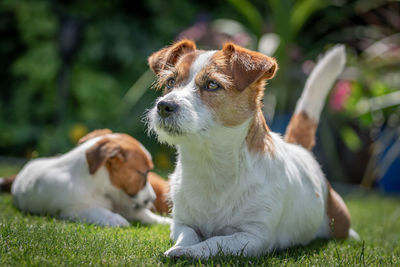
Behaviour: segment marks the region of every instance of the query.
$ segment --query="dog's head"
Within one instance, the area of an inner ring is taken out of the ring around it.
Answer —
[[[156,132],[160,140],[173,144],[179,143],[180,138],[196,135],[200,136],[212,128],[219,127],[234,127],[242,124],[254,115],[257,109],[261,108],[261,100],[263,96],[265,81],[273,77],[277,69],[277,64],[274,59],[257,52],[251,51],[231,43],[226,43],[220,51],[207,51],[197,50],[193,41],[183,40],[163,49],[151,55],[148,60],[150,67],[157,76],[157,86],[163,89],[163,96],[157,99],[155,107],[149,111],[148,116],[150,129]]]
[[[147,181],[148,172],[154,167],[149,152],[135,139],[127,134],[113,133],[107,129],[92,131],[91,133],[80,139],[79,144],[83,143],[91,139],[99,137],[97,141],[86,150],[86,158],[88,165],[90,174],[95,174],[100,167],[104,166],[108,169],[111,184],[123,191],[132,199],[134,207],[150,207],[155,199],[155,193],[151,186]]]

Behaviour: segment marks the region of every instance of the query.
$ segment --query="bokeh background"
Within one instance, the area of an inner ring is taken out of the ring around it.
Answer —
[[[318,131],[318,142],[314,151],[330,181],[359,185],[365,188],[375,188],[388,192],[400,193],[400,2],[384,0],[251,0],[204,0],[200,1],[166,0],[131,1],[127,0],[82,0],[76,1],[46,0],[1,0],[0,8],[0,166],[20,166],[30,158],[56,155],[72,149],[80,137],[92,129],[107,128],[132,135],[144,144],[151,152],[158,172],[165,175],[173,169],[175,158],[175,149],[157,143],[155,138],[146,134],[143,116],[145,110],[151,107],[160,92],[150,89],[155,76],[148,70],[146,59],[151,53],[176,40],[187,38],[196,41],[198,47],[205,49],[218,49],[228,40],[277,58],[280,68],[277,76],[269,83],[264,100],[266,121],[274,131],[284,132],[307,76],[312,69],[319,54],[338,43],[346,44],[348,60],[347,68],[330,94]]]

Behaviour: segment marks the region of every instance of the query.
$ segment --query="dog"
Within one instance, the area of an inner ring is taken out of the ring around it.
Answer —
[[[154,202],[154,211],[155,211],[161,214],[166,215],[170,212],[171,207],[171,204],[168,195],[169,197],[169,185],[167,181],[157,174],[153,172],[149,172],[148,177],[147,176],[148,181],[152,187],[156,195],[156,198]]]
[[[270,131],[262,114],[262,102],[266,80],[273,78],[278,68],[276,60],[263,54],[246,49],[232,43],[226,43],[220,51],[197,50],[195,43],[189,40],[182,40],[151,55],[148,60],[149,66],[157,76],[156,88],[163,88],[163,94],[146,114],[149,130],[157,135],[159,141],[175,146],[178,153],[176,167],[170,178],[170,194],[173,205],[172,212],[171,238],[176,244],[164,253],[169,257],[185,257],[206,259],[220,253],[227,255],[255,256],[296,245],[304,245],[316,238],[328,238],[345,239],[350,236],[357,239],[357,233],[350,228],[350,215],[342,199],[331,187],[310,151],[314,144],[315,133],[324,101],[334,81],[343,70],[345,63],[345,51],[343,46],[336,47],[327,53],[314,69],[309,78],[284,137]]]
[[[150,209],[157,197],[148,179],[148,175],[153,166],[150,153],[135,139],[128,135],[120,133],[113,133],[107,129],[93,131],[81,139],[78,146],[69,152],[58,157],[36,159],[28,162],[16,176],[1,181],[1,187],[4,191],[10,188],[15,206],[23,211],[41,215],[42,214],[55,215],[63,219],[75,221],[80,221],[101,226],[129,226],[131,221],[137,221],[148,224],[170,224],[172,219],[154,214]],[[152,177],[156,186],[162,188],[161,178],[153,172]],[[159,196],[163,202],[165,190],[159,189]]]

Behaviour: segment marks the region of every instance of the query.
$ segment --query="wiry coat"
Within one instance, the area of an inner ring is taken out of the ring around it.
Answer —
[[[270,132],[263,118],[260,101],[263,97],[264,81],[273,77],[277,67],[275,60],[259,53],[250,51],[232,44],[226,44],[221,51],[199,51],[191,41],[181,41],[152,55],[149,59],[150,66],[159,77],[159,84],[166,84],[164,95],[157,100],[157,104],[148,114],[150,127],[157,135],[159,140],[176,146],[178,153],[177,166],[170,178],[173,207],[173,223],[171,227],[171,238],[177,243],[166,252],[167,256],[187,256],[197,258],[207,258],[221,251],[226,254],[240,254],[252,256],[298,244],[305,244],[317,237],[341,237],[330,229],[331,218],[346,226],[339,229],[346,232],[344,238],[350,233],[348,211],[340,199],[333,199],[338,216],[330,217],[328,204],[332,198],[331,190],[318,164],[303,142],[310,143],[310,136],[304,139],[294,131],[298,128],[288,129],[287,138],[292,137],[291,143],[285,141],[278,135]],[[336,78],[343,68],[343,63],[328,59],[326,64],[337,70]],[[306,112],[308,121],[316,127],[319,118],[299,108],[298,112]],[[316,108],[322,106],[325,96],[313,99]],[[336,51],[333,58],[344,57],[344,50]],[[323,87],[327,92],[334,80],[321,80],[329,84]],[[325,66],[318,74],[324,75]],[[311,97],[315,94],[306,93]]]

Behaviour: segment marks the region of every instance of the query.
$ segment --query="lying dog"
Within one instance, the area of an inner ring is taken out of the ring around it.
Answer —
[[[107,129],[92,131],[80,140],[80,145],[60,157],[36,159],[28,162],[15,178],[2,181],[2,187],[6,189],[12,183],[11,190],[13,197],[14,204],[23,211],[39,214],[57,215],[61,218],[76,221],[82,221],[103,226],[130,226],[129,221],[138,221],[150,224],[154,223],[169,224],[171,219],[154,214],[150,210],[156,197],[152,187],[147,181],[147,176],[153,165],[150,154],[137,140],[126,134],[114,133]],[[152,179],[158,187],[163,186],[156,174],[152,174]],[[159,190],[161,198],[164,192]]]
[[[277,134],[271,132],[265,122],[262,111],[262,103],[265,81],[273,77],[278,67],[273,58],[243,48],[231,43],[226,43],[221,51],[198,51],[192,41],[183,40],[159,51],[149,57],[149,65],[158,77],[157,85],[164,88],[164,93],[148,113],[149,128],[156,133],[160,141],[176,146],[178,153],[176,168],[170,178],[173,222],[171,228],[171,238],[177,243],[164,254],[170,257],[186,256],[196,258],[207,258],[220,252],[233,255],[253,256],[299,244],[306,244],[316,238],[331,238],[346,239],[349,235],[356,237],[356,233],[350,229],[350,216],[342,199],[330,186],[313,155],[309,151],[313,146],[317,125],[326,95],[345,64],[344,48],[339,46],[330,51],[318,64],[310,76],[289,127],[284,140]]]
[[[168,197],[169,193],[169,183],[157,174],[153,172],[149,172],[148,177],[147,176],[148,181],[152,187],[156,195],[156,198],[154,202],[154,210],[158,212],[159,213],[166,215],[170,212],[170,202]]]

